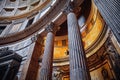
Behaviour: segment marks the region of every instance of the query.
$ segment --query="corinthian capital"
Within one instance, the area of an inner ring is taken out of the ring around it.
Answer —
[[[70,1],[68,3],[63,10],[64,13],[67,14],[71,12],[73,12],[74,8],[74,3]]]
[[[51,22],[46,28],[46,31],[49,32],[53,32],[54,30],[53,31],[54,27],[54,23]]]
[[[45,28],[46,32],[53,32],[55,35],[56,32],[59,28],[52,22]]]

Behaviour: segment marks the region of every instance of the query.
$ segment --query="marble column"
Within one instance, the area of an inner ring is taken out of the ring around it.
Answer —
[[[67,11],[67,16],[68,32],[68,38],[69,48],[69,52],[70,68],[70,80],[90,80],[90,76],[89,71],[87,66],[86,57],[84,49],[82,42],[82,39],[78,23],[75,13],[74,13],[72,8],[74,7],[70,5],[72,4],[70,4],[67,8],[66,11],[67,9],[66,13]]]
[[[42,61],[42,63],[40,71],[40,80],[51,80],[52,78],[52,69],[53,57],[54,43],[54,35],[55,33],[53,28],[53,24],[50,24],[46,29],[46,30],[48,33],[47,34],[45,47],[43,56]]]
[[[95,3],[98,9],[106,23],[110,29],[111,29],[115,36],[118,42],[120,43],[120,0],[94,0]]]

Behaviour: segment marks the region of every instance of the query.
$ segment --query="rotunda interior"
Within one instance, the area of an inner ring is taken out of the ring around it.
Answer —
[[[101,0],[0,0],[0,80],[120,80],[120,29],[119,27],[120,23],[119,19],[120,17],[119,13],[120,11],[119,0],[111,1],[113,0],[105,0],[107,1]]]

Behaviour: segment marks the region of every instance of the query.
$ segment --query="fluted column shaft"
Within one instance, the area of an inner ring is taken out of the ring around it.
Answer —
[[[71,13],[68,13],[67,18],[68,29],[68,33],[69,49],[69,54],[70,58],[69,56],[70,64],[70,80],[90,80],[90,76],[89,73],[87,66],[85,54],[83,46],[82,41],[80,30],[78,24],[76,16],[73,12],[69,12]]]
[[[42,61],[42,66],[40,72],[40,80],[51,80],[52,78],[52,70],[53,56],[54,42],[54,33],[50,31],[50,32],[47,33],[47,35],[45,47]]]
[[[114,34],[120,44],[120,0],[94,0],[95,3],[97,7],[101,14],[108,26],[109,28],[110,26],[110,28]]]

